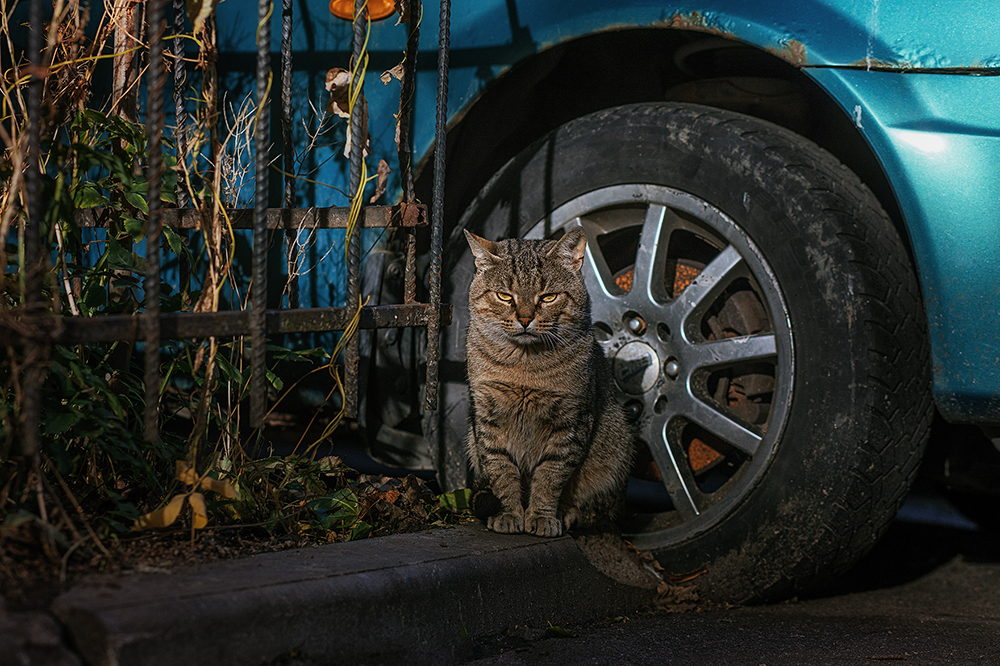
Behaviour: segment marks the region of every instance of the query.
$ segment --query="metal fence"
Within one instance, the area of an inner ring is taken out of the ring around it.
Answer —
[[[148,215],[145,222],[146,264],[144,312],[134,315],[68,317],[48,311],[42,289],[47,260],[41,235],[43,207],[39,166],[41,151],[40,125],[44,69],[42,0],[31,0],[28,50],[31,78],[28,84],[27,212],[24,231],[25,310],[15,324],[0,321],[0,335],[24,350],[20,436],[23,454],[34,457],[40,449],[41,386],[45,376],[44,348],[51,345],[121,341],[145,342],[145,438],[152,443],[158,440],[161,340],[249,335],[251,428],[261,428],[266,411],[265,352],[266,336],[296,332],[353,331],[345,349],[345,412],[350,418],[357,415],[359,346],[356,329],[422,327],[427,328],[425,409],[437,409],[440,325],[450,323],[451,307],[441,303],[441,265],[450,10],[450,0],[440,1],[433,197],[429,219],[431,256],[427,302],[416,301],[416,229],[429,226],[426,206],[414,202],[410,106],[415,80],[418,26],[409,32],[401,94],[399,165],[402,183],[402,202],[393,206],[365,206],[348,238],[347,306],[297,309],[297,298],[291,298],[292,310],[267,310],[267,232],[279,230],[348,228],[349,208],[293,208],[295,183],[291,168],[285,168],[283,208],[267,209],[271,54],[270,18],[273,8],[271,0],[258,0],[259,24],[256,74],[255,199],[253,209],[228,211],[234,228],[253,229],[250,308],[240,311],[160,313],[160,250],[162,226],[197,230],[200,218],[194,208],[163,208],[159,199],[163,173],[164,91],[165,73],[163,52],[168,10],[172,8],[176,34],[184,30],[184,0],[147,0],[146,14],[149,45],[147,92]],[[360,291],[360,232],[362,227],[394,227],[405,235],[404,303],[362,307]],[[291,165],[292,0],[282,0],[280,87],[283,164]],[[367,0],[355,0],[353,62],[361,61],[367,21]],[[350,157],[350,195],[362,189],[363,140],[353,141]],[[179,151],[183,150],[184,98],[177,91],[183,81],[183,67],[174,68]],[[362,107],[355,103],[350,121],[354,137],[361,137]],[[99,226],[101,216],[87,210],[76,217],[80,226]],[[174,56],[183,57],[183,41],[173,40]],[[362,68],[358,66],[351,85],[358,87]],[[418,8],[421,0],[403,0]]]

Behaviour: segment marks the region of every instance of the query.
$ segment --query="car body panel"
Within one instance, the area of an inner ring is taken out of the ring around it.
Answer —
[[[500,77],[517,77],[518,65],[547,49],[599,32],[655,27],[713,35],[752,44],[800,68],[837,103],[869,145],[885,173],[899,205],[923,289],[932,344],[935,402],[949,420],[1000,423],[1000,318],[997,313],[1000,236],[997,208],[1000,192],[1000,76],[1000,23],[994,0],[775,0],[753,3],[742,0],[700,0],[696,2],[572,0],[479,0],[453,3],[448,116],[453,127]],[[351,43],[350,23],[331,18],[322,0],[310,0],[295,7],[296,74],[308,58],[310,97],[326,100],[319,78],[328,66],[345,66]],[[438,4],[429,0],[422,21],[414,138],[416,155],[426,155],[432,149]],[[384,86],[370,70],[367,85],[374,156],[395,156],[391,114],[396,112],[398,87]],[[374,72],[397,63],[405,46],[406,30],[390,19],[373,24],[369,47]],[[218,6],[223,49],[252,51],[254,17],[228,1]],[[341,186],[346,179],[345,161],[332,149],[334,160],[320,159],[316,179]],[[342,203],[316,195],[306,205]]]
[[[931,339],[935,399],[941,413],[950,420],[1000,422],[1000,242],[1000,88],[1000,77],[976,77],[813,69],[809,72],[851,113],[864,108],[856,122],[890,176],[906,222],[924,296]]]

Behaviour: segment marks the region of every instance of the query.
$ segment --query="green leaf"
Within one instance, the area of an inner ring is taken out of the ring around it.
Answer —
[[[106,246],[107,261],[109,268],[137,273],[144,276],[146,269],[145,260],[141,258],[135,253],[127,251],[116,239],[108,239]]]
[[[358,521],[353,527],[348,538],[349,541],[366,538],[370,533],[372,529],[371,525],[363,521]]]
[[[74,426],[80,419],[80,415],[71,411],[66,411],[57,415],[46,423],[43,429],[43,433],[47,435],[56,435],[65,432]]]
[[[220,370],[229,380],[238,384],[242,384],[244,380],[241,372],[235,366],[222,356],[217,354],[215,358],[217,364]]]
[[[297,350],[289,349],[276,345],[268,345],[267,350],[270,356],[275,359],[300,362],[307,362],[317,358],[321,359],[325,359],[329,358],[329,353],[324,349],[320,348],[316,348],[304,350]]]
[[[138,241],[144,239],[144,222],[135,218],[125,216],[124,219],[125,229],[127,233],[132,236],[134,240]]]
[[[76,208],[84,209],[108,205],[109,201],[107,197],[91,183],[84,183],[75,192],[73,198],[73,203]]]
[[[438,496],[440,506],[445,509],[458,510],[469,510],[471,507],[471,501],[472,493],[471,489],[460,489],[453,491],[444,493]]]
[[[108,294],[106,288],[96,279],[90,279],[85,281],[81,302],[85,306],[89,314],[99,310],[107,305]]]
[[[267,381],[278,391],[281,391],[283,388],[283,382],[275,373],[268,369],[265,369]]]
[[[124,194],[127,201],[144,214],[149,214],[148,205],[144,196],[137,192],[129,190],[124,192]]]
[[[168,246],[175,255],[179,256],[190,256],[188,249],[184,244],[180,236],[173,228],[164,226],[162,230],[167,242]]]

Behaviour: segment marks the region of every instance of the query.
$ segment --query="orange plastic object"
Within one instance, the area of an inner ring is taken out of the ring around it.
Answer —
[[[395,10],[395,4],[393,0],[368,0],[367,4],[371,20],[378,20],[383,19],[391,15]],[[354,0],[330,0],[329,7],[330,12],[339,18],[347,20],[353,20],[353,15],[355,4]]]

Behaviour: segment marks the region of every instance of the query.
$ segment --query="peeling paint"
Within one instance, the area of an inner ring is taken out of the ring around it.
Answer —
[[[731,39],[738,39],[732,32],[717,25],[712,21],[710,15],[694,11],[687,14],[674,14],[662,22],[663,26],[670,28],[702,32],[711,34]]]
[[[797,67],[803,67],[807,65],[807,54],[805,45],[800,41],[793,39],[789,39],[784,41],[781,47],[768,47],[766,50],[793,65]]]

